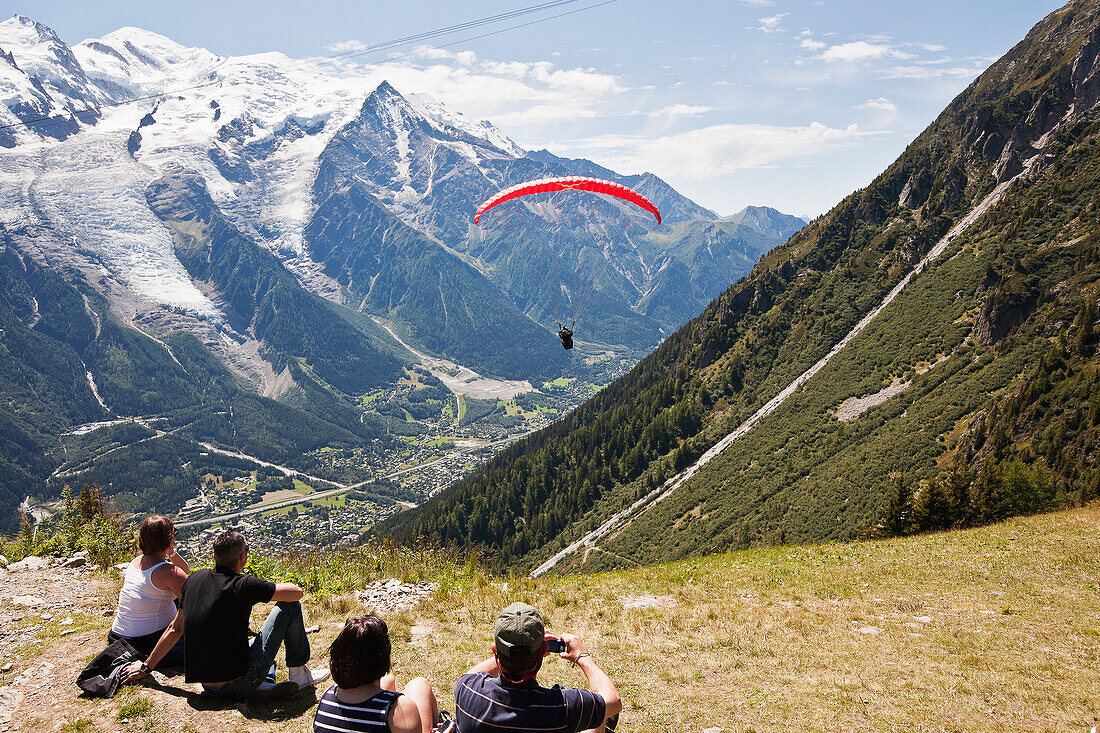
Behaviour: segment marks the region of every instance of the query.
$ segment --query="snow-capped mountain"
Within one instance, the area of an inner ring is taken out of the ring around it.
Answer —
[[[0,521],[28,487],[45,487],[52,475],[116,482],[113,491],[133,492],[133,508],[175,507],[206,470],[237,471],[199,444],[215,443],[305,471],[328,471],[310,452],[326,448],[372,451],[406,426],[404,410],[363,410],[369,396],[391,390],[418,360],[440,377],[429,389],[461,391],[468,377],[494,394],[514,394],[569,371],[585,374],[583,353],[641,353],[697,312],[777,241],[749,227],[719,219],[650,174],[625,177],[589,161],[525,151],[489,122],[472,120],[421,94],[406,97],[384,80],[340,62],[290,59],[278,52],[226,58],[135,27],[69,46],[47,27],[18,15],[0,23],[0,457]],[[475,206],[500,188],[536,177],[592,174],[634,187],[663,210],[665,225],[614,198],[557,194],[498,208],[477,228],[470,223]],[[106,424],[122,447],[107,452],[116,466],[72,466],[62,437],[83,423]],[[552,330],[583,307],[575,351],[562,350]],[[149,420],[162,427],[164,439],[146,443]]]
[[[498,293],[544,328],[585,300],[590,340],[650,347],[748,268],[774,242],[747,227],[715,226],[717,216],[681,196],[653,175],[620,176],[591,162],[524,151],[488,121],[473,121],[422,94],[406,98],[390,85],[348,66],[320,60],[295,60],[278,53],[225,58],[137,28],[126,28],[69,47],[46,27],[18,15],[0,24],[0,120],[9,124],[67,112],[69,117],[0,129],[0,169],[12,184],[0,191],[0,221],[21,249],[45,263],[78,270],[110,294],[112,307],[127,319],[156,330],[183,327],[197,333],[229,363],[243,363],[232,347],[248,334],[216,335],[230,327],[218,295],[188,275],[173,252],[168,232],[144,199],[151,181],[186,170],[199,173],[212,200],[236,229],[276,254],[305,287],[339,302],[351,295],[366,309],[359,287],[380,272],[355,272],[315,255],[309,237],[322,202],[329,202],[328,217],[355,214],[335,209],[333,181],[351,181],[418,236],[443,250],[448,267],[471,267],[483,281],[477,288]],[[557,196],[526,202],[476,228],[469,222],[475,205],[498,189],[533,177],[580,174],[611,178],[636,187],[660,206],[674,235],[654,231],[651,219],[616,200]],[[394,317],[393,305],[375,315]]]

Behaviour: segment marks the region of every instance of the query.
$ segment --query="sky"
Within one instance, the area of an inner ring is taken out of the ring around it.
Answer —
[[[344,55],[339,63],[384,75],[402,94],[430,96],[475,119],[488,119],[523,148],[589,159],[624,174],[652,171],[692,199],[724,216],[749,205],[766,205],[800,216],[818,216],[883,171],[959,92],[1062,2],[1049,0],[927,0],[906,3],[877,0],[576,0],[506,20],[370,53],[368,46],[543,4],[546,0],[475,2],[467,0],[313,0],[308,3],[277,0],[43,0],[0,3],[0,18],[20,13],[51,27],[70,45],[127,26],[137,26],[227,57],[277,51],[296,59]]]

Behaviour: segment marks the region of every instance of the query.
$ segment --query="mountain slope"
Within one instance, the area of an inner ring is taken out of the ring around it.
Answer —
[[[157,339],[119,322],[102,296],[76,275],[71,283],[16,249],[6,231],[0,227],[0,462],[5,468],[0,480],[0,531],[10,531],[19,525],[14,508],[26,495],[55,495],[63,480],[76,485],[99,480],[118,501],[119,509],[170,511],[191,497],[206,472],[234,474],[254,464],[208,452],[199,442],[219,443],[271,461],[317,471],[306,454],[323,447],[363,448],[384,431],[379,419],[367,420],[320,388],[314,387],[296,361],[289,365],[294,379],[311,399],[301,401],[306,410],[264,398],[228,369],[196,338],[180,330]],[[314,298],[323,309],[330,304],[299,289],[299,297]],[[275,305],[289,301],[268,294]],[[333,321],[325,310],[314,317]]]
[[[358,148],[363,136],[362,125],[369,125],[378,116],[369,99],[359,120],[338,133],[321,156],[312,196],[318,205],[304,232],[310,256],[322,265],[325,273],[339,283],[360,310],[376,313],[396,321],[405,338],[426,351],[502,376],[526,375],[537,381],[558,375],[571,360],[546,331],[530,321],[501,291],[476,269],[394,216],[370,192],[362,180],[362,157],[372,153]]]
[[[162,218],[172,231],[175,251],[194,281],[208,283],[224,301],[228,321],[239,333],[247,333],[258,339],[277,372],[289,369],[299,359],[325,383],[348,395],[359,395],[401,377],[401,363],[373,346],[367,336],[336,315],[332,304],[302,288],[276,257],[249,240],[226,221],[208,195],[204,180],[194,171],[183,171],[153,182],[146,192],[152,211]],[[318,323],[326,323],[325,329],[315,328]]]
[[[596,566],[623,558],[646,562],[747,544],[852,537],[888,514],[887,498],[900,473],[903,485],[947,474],[958,464],[960,515],[937,510],[945,524],[977,522],[1015,510],[1086,499],[1098,487],[1094,454],[1087,448],[1100,438],[1087,410],[1064,415],[1069,394],[1087,400],[1099,389],[1091,340],[1100,267],[1094,236],[1100,227],[1093,201],[1097,163],[1097,51],[1100,47],[1100,3],[1076,1],[1050,16],[959,96],[884,174],[763,258],[749,277],[733,286],[632,371],[562,422],[520,444],[417,512],[390,519],[381,531],[488,545],[503,562],[530,566],[665,482],[744,421],[833,348],[935,244],[1003,182],[1006,192],[869,326],[785,404],[664,500],[617,528],[590,557]],[[1003,428],[1000,449],[982,452],[1000,397],[1018,393],[1029,373],[1072,383],[1030,403],[1029,427]],[[866,416],[836,417],[849,399],[875,394],[894,386]],[[1009,482],[1002,469],[1015,458],[1024,472]],[[1045,435],[1058,447],[1035,451],[1032,440]],[[1049,460],[1047,456],[1068,449],[1074,461]],[[1016,490],[1044,495],[1033,500],[1012,498]]]

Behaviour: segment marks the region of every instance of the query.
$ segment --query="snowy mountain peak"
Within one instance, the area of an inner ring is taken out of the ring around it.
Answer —
[[[20,15],[16,15],[0,23],[0,47],[13,54],[17,64],[25,71],[30,74],[36,71],[42,74],[57,74],[51,67],[58,65],[66,72],[83,77],[83,72],[69,47],[47,26]]]
[[[133,27],[124,27],[96,39],[85,40],[73,47],[73,52],[80,61],[90,78],[116,98],[158,91],[169,81],[181,83],[202,77],[222,62],[222,58],[204,49],[183,46],[160,34]]]
[[[9,43],[14,39],[19,39],[33,44],[54,42],[65,45],[52,29],[43,24],[18,14],[0,23],[0,39]]]
[[[421,103],[418,99],[419,108],[426,118],[438,126],[447,127],[461,131],[474,137],[486,140],[494,146],[516,158],[524,157],[526,152],[487,120],[474,121],[461,114],[450,109],[437,100],[427,99]]]

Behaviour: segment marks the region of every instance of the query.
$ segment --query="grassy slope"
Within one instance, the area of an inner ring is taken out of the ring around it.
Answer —
[[[308,614],[322,628],[311,640],[318,662],[346,616],[364,612],[360,605],[341,593],[382,575],[443,581],[435,597],[416,610],[386,615],[394,641],[395,671],[400,681],[425,674],[437,689],[442,705],[451,709],[451,689],[456,677],[486,653],[493,614],[509,602],[522,599],[540,606],[552,629],[584,635],[597,660],[617,682],[626,702],[623,730],[641,731],[892,730],[979,731],[1024,730],[1081,731],[1094,723],[1100,641],[1094,614],[1100,582],[1100,504],[1081,509],[1017,519],[978,529],[875,542],[755,549],[629,571],[535,580],[495,577],[425,552],[399,551],[400,561],[368,549],[359,561],[339,565],[321,560],[315,572],[272,563],[260,570],[330,591],[307,596]],[[144,697],[156,703],[140,722],[144,731],[176,730],[186,720],[195,732],[234,729],[243,722],[236,710],[199,711],[177,695],[131,688],[113,701],[80,701],[72,690],[33,722],[40,730],[84,716],[99,730],[116,730],[119,707]],[[286,710],[251,710],[245,725],[253,731],[309,731],[312,723],[312,701],[300,695]],[[551,659],[540,676],[543,683],[584,684],[567,664]],[[650,595],[672,604],[666,608],[624,609],[623,597]],[[32,663],[28,658],[0,679],[4,685]],[[106,628],[109,618],[89,618]]]

